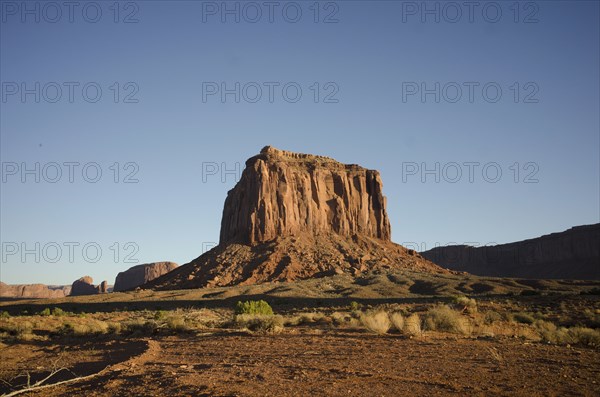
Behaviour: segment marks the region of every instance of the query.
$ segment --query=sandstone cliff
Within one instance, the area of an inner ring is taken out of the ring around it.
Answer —
[[[115,280],[114,289],[115,292],[129,290],[151,281],[173,270],[179,266],[175,263],[171,262],[157,262],[153,263],[145,264],[134,266],[123,272],[119,272]]]
[[[144,285],[143,288],[171,289],[258,283],[270,281],[290,281],[346,273],[356,276],[372,270],[405,269],[437,273],[448,272],[423,258],[418,253],[391,242],[391,232],[379,172],[354,165],[345,165],[327,157],[288,152],[265,146],[259,154],[249,159],[238,183],[228,194],[224,206],[219,245],[193,261]]]
[[[355,165],[345,165],[327,157],[294,153],[267,146],[261,150],[260,154],[247,160],[246,167],[238,184],[229,192],[224,206],[220,237],[220,245],[234,242],[251,244],[272,240],[277,237],[292,236],[302,232],[316,233],[331,232],[348,237],[357,234],[389,241],[391,237],[390,224],[387,216],[385,198],[382,193],[382,182],[378,172]]]
[[[537,238],[506,244],[484,247],[473,247],[462,245],[439,247],[421,253],[424,257],[441,266],[455,270],[464,271],[477,275],[488,276],[530,278],[594,279],[600,279],[600,224],[575,227],[560,233],[555,233]]]
[[[89,276],[85,276],[73,282],[71,289],[70,296],[93,295],[108,292],[108,285],[106,281],[103,282],[97,286],[93,286],[93,279]]]
[[[69,295],[71,287],[69,286],[52,286],[41,284],[14,285],[10,285],[0,282],[0,297],[9,298],[61,298]]]

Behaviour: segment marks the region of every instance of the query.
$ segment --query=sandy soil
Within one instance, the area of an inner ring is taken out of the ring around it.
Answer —
[[[324,332],[317,329],[296,329],[277,335],[260,336],[237,333],[209,333],[192,336],[167,336],[154,339],[114,341],[102,351],[97,343],[83,342],[69,347],[69,364],[85,362],[92,364],[77,369],[80,374],[109,365],[109,369],[93,379],[63,386],[54,387],[31,395],[40,396],[250,396],[367,396],[434,395],[479,396],[502,395],[535,396],[600,396],[600,350],[546,345],[507,338],[499,340],[455,338],[443,334],[411,339],[397,335],[377,336],[359,332],[337,331]],[[42,350],[34,343],[4,347],[0,351],[3,378],[28,366],[43,367],[56,359],[58,346],[44,346]]]

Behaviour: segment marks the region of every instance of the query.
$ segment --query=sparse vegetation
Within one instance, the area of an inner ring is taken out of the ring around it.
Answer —
[[[245,314],[239,314],[235,316],[235,321],[236,325],[242,328],[245,328],[251,331],[256,332],[270,334],[275,334],[279,333],[283,330],[284,324],[283,317],[279,315]]]
[[[519,323],[528,324],[533,324],[535,320],[535,319],[532,315],[528,313],[521,312],[519,313],[514,313],[512,316],[513,320]]]
[[[402,332],[404,328],[405,324],[404,318],[400,312],[395,312],[390,315],[391,324],[392,323],[394,327],[397,331]]]
[[[244,314],[267,315],[274,315],[273,311],[271,307],[267,302],[263,300],[257,301],[246,301],[244,302],[238,301],[235,310],[236,315]]]
[[[388,332],[391,326],[391,323],[387,312],[383,311],[378,311],[376,312],[367,312],[362,314],[360,318],[361,323],[369,330],[378,334],[384,334]]]
[[[413,313],[405,319],[404,324],[402,331],[405,334],[412,337],[414,336],[418,336],[422,335],[421,318],[417,313]]]
[[[429,309],[425,315],[424,322],[424,326],[426,330],[448,332],[462,334],[469,334],[468,325],[468,320],[460,315],[458,312],[445,305],[441,305]]]

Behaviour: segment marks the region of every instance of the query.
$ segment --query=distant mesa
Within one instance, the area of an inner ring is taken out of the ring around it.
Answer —
[[[72,286],[55,286],[40,284],[22,284],[10,285],[0,282],[0,297],[5,298],[61,298],[69,295]]]
[[[71,289],[70,296],[92,295],[109,292],[107,281],[103,281],[102,283],[94,287],[93,280],[90,276],[85,276],[73,282]]]
[[[445,273],[449,272],[422,258],[418,253],[391,242],[391,230],[379,172],[356,165],[343,164],[328,157],[290,152],[267,146],[259,154],[248,159],[240,180],[228,193],[223,210],[219,245],[196,259],[146,284],[142,288],[171,289],[258,283],[272,281],[290,281],[346,273],[356,276],[369,270],[382,269],[407,269],[433,273]]]
[[[167,262],[156,262],[134,266],[125,271],[118,273],[118,274],[115,280],[114,288],[114,292],[130,290],[149,282],[173,270],[178,267],[177,263],[165,261]]]
[[[481,276],[557,279],[577,279],[596,280],[600,279],[600,224],[594,224],[575,227],[559,233],[554,233],[531,239],[512,243],[481,247],[475,247],[464,245],[457,245],[439,247],[420,253],[426,258],[444,267],[459,271],[464,271]]]

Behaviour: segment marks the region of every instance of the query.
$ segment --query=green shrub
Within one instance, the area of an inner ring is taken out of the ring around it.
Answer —
[[[425,329],[435,331],[440,331],[464,334],[468,333],[467,319],[462,317],[458,312],[445,305],[441,305],[429,309],[425,315],[424,324]]]
[[[157,320],[164,320],[167,316],[167,312],[163,310],[157,310],[154,314],[154,319]]]
[[[50,316],[51,314],[51,310],[50,308],[46,308],[42,310],[39,314],[39,315],[44,316]]]
[[[273,311],[271,307],[268,303],[263,300],[257,301],[248,301],[244,302],[238,301],[235,310],[235,315],[244,314],[270,315],[274,315]]]
[[[361,310],[362,306],[361,304],[355,301],[352,301],[349,306],[349,307],[351,311],[357,311]]]
[[[52,309],[52,315],[57,316],[63,316],[69,314],[61,309],[61,308],[56,307]]]
[[[10,312],[5,311],[1,311],[0,314],[0,319],[7,319],[11,317],[9,313]]]

